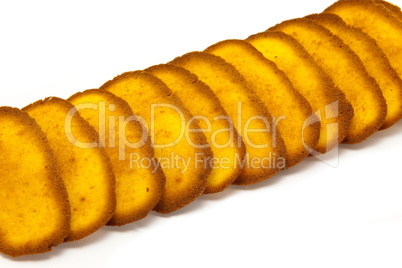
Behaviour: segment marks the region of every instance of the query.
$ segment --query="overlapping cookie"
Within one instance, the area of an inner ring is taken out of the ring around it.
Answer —
[[[71,225],[70,232],[65,241],[72,241],[80,239],[91,234],[106,224],[112,216],[115,210],[115,178],[110,161],[103,148],[99,147],[99,142],[98,133],[78,113],[74,106],[65,100],[53,97],[38,101],[22,109],[35,119],[45,134],[55,157],[55,161],[60,173],[60,175],[66,187],[71,208]]]
[[[0,147],[1,151],[0,160],[0,251],[14,257],[30,254],[36,254],[50,251],[52,247],[62,243],[70,232],[70,208],[65,187],[59,175],[56,165],[56,161],[44,134],[37,123],[27,113],[15,108],[0,107]]]
[[[272,117],[263,103],[255,94],[251,87],[237,69],[220,57],[204,52],[192,52],[177,58],[170,63],[185,68],[196,75],[211,88],[220,101],[223,107],[227,112],[237,132],[242,136],[246,151],[246,157],[240,160],[242,171],[239,177],[234,183],[243,185],[254,184],[271,177],[277,173],[286,166],[286,148],[282,138],[276,128]]]
[[[211,166],[211,173],[208,175],[206,187],[204,193],[208,194],[222,191],[233,183],[241,173],[241,166],[236,162],[240,159],[244,159],[245,149],[240,136],[228,120],[228,116],[221,104],[219,100],[209,87],[186,69],[169,64],[164,64],[151,67],[145,70],[160,78],[186,105],[189,110],[197,120],[200,128],[206,136],[209,145],[213,153],[213,159],[209,159],[205,164]]]
[[[221,57],[236,68],[252,88],[254,92],[267,108],[269,113],[275,118],[275,123],[278,130],[285,143],[287,154],[286,158],[287,168],[294,166],[308,156],[310,152],[307,148],[314,148],[318,141],[320,133],[320,122],[314,113],[309,103],[295,88],[287,76],[271,61],[265,58],[260,52],[247,42],[240,40],[225,40],[209,47],[204,51]],[[307,120],[312,123],[306,124]]]
[[[375,79],[380,87],[387,104],[387,114],[383,124],[380,129],[385,129],[398,122],[402,115],[402,81],[396,72],[392,67],[388,59],[382,50],[378,46],[376,41],[359,29],[347,25],[341,18],[334,14],[328,13],[322,13],[308,16],[306,18],[310,19],[328,29],[337,36],[357,54],[361,60],[369,75]]]
[[[144,71],[126,72],[107,82],[99,88],[74,94],[68,101],[53,97],[38,101],[22,109],[0,107],[0,202],[0,252],[13,256],[42,253],[63,242],[80,239],[96,231],[104,225],[123,225],[143,218],[153,209],[161,213],[171,213],[189,204],[202,194],[222,191],[232,184],[249,185],[268,179],[283,169],[297,164],[309,154],[314,155],[329,152],[340,142],[351,143],[362,142],[378,130],[392,126],[400,119],[402,98],[402,53],[400,48],[402,39],[402,13],[398,7],[381,0],[342,0],[331,6],[322,14],[286,21],[244,40],[227,40],[211,46],[203,52],[190,52],[168,63],[151,67]]]
[[[130,107],[125,101],[109,92],[102,90],[93,89],[78,93],[72,96],[68,99],[76,108],[81,116],[90,123],[99,134],[100,146],[105,148],[105,152],[109,156],[116,179],[116,208],[114,214],[107,225],[123,225],[144,218],[156,205],[159,201],[163,192],[165,182],[165,178],[159,163],[155,158],[151,143],[147,132],[145,128],[137,119],[134,115]],[[144,165],[141,161],[141,159],[148,160]]]
[[[353,107],[354,113],[348,132],[343,142],[352,144],[362,142],[377,131],[383,125],[387,111],[386,101],[378,84],[367,72],[360,58],[338,37],[334,35],[327,29],[305,18],[301,18],[283,22],[269,29],[269,31],[280,31],[288,34],[292,36],[304,47],[317,63],[331,78],[339,89],[342,90],[346,97]]]
[[[292,83],[297,90],[307,99],[311,106],[314,113],[317,115],[320,122],[320,136],[317,145],[309,148],[310,153],[314,155],[327,153],[339,144],[345,137],[348,131],[351,120],[353,116],[353,109],[349,102],[345,98],[345,94],[336,87],[331,79],[317,64],[304,48],[292,37],[282,32],[269,31],[250,36],[245,40],[256,48],[268,59],[272,61],[282,70]],[[307,123],[314,122],[314,117],[305,122]]]
[[[375,2],[360,0],[349,0],[347,1],[340,1],[333,4],[324,11],[326,13],[332,13],[337,15],[343,19],[348,25],[358,28],[367,33],[370,37],[374,38],[378,45],[386,55],[392,66],[396,71],[401,79],[402,77],[402,51],[400,48],[402,41],[402,21],[395,16],[395,10],[392,12],[379,2]]]
[[[160,164],[166,179],[166,184],[161,199],[154,209],[161,213],[169,213],[187,205],[204,192],[208,176],[211,171],[211,166],[202,164],[213,155],[205,136],[199,129],[197,122],[193,122],[190,126],[186,125],[193,117],[185,107],[181,101],[160,79],[148,72],[137,71],[125,73],[105,83],[100,89],[110,92],[124,99],[131,107],[135,115],[141,117],[150,135],[156,158]],[[187,127],[196,131],[188,132]]]

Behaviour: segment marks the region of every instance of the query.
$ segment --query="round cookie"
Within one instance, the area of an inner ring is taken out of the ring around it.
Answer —
[[[362,142],[377,131],[383,124],[387,112],[386,102],[376,81],[367,72],[359,57],[345,44],[338,37],[334,35],[327,29],[305,18],[301,18],[283,22],[269,29],[271,31],[280,31],[288,34],[294,37],[309,53],[317,63],[332,79],[337,87],[343,91],[348,101],[352,104],[354,111],[354,116],[351,122],[348,133],[343,142],[351,144]]]
[[[232,134],[223,130],[231,128],[228,120],[220,120],[219,118],[228,116],[217,97],[207,85],[198,79],[198,77],[187,70],[183,68],[169,64],[164,64],[153,66],[145,70],[160,78],[172,91],[176,95],[182,100],[186,107],[194,116],[199,118],[198,122],[206,137],[213,154],[214,158],[206,163],[213,168],[207,179],[207,183],[204,194],[216,193],[224,190],[235,181],[240,174],[241,170],[240,166],[236,164],[236,158],[244,158],[245,151],[244,145],[238,146],[237,141],[242,139],[235,129]]]
[[[0,203],[0,252],[15,257],[23,255],[43,253],[51,250],[52,247],[61,244],[70,231],[70,207],[65,187],[59,175],[54,156],[44,134],[36,122],[27,113],[15,108],[0,107],[0,147],[1,151],[0,158]]]
[[[294,87],[287,76],[271,61],[267,59],[255,48],[250,44],[242,40],[225,40],[206,48],[205,52],[219,56],[235,67],[244,78],[247,83],[252,87],[253,91],[265,105],[270,113],[275,119],[277,128],[283,139],[287,150],[286,162],[288,168],[297,164],[309,155],[309,148],[314,148],[318,141],[320,134],[320,123],[316,115],[313,114],[311,106],[308,102]],[[312,124],[306,124],[307,120],[311,120]]]
[[[392,67],[395,69],[401,79],[402,79],[402,51],[400,48],[402,41],[402,21],[395,16],[392,12],[383,5],[373,2],[353,0],[336,2],[323,12],[336,14],[340,17],[349,25],[360,29],[374,39],[385,54],[390,62]]]
[[[326,28],[336,35],[358,55],[369,74],[371,76],[375,79],[380,87],[387,104],[387,114],[383,124],[380,129],[386,129],[398,122],[402,115],[402,81],[396,72],[392,67],[388,59],[382,50],[378,46],[374,39],[369,36],[359,29],[349,26],[337,15],[329,13],[323,13],[321,14],[316,14],[306,17]]]
[[[317,64],[304,48],[292,37],[282,32],[267,31],[249,37],[245,40],[256,48],[268,59],[274,62],[286,75],[295,87],[309,102],[312,107],[313,111],[318,117],[321,123],[319,140],[315,147],[310,148],[311,155],[325,154],[337,146],[345,137],[349,128],[350,122],[353,116],[353,108],[346,99],[344,93],[337,88],[330,77]]]
[[[233,66],[218,56],[203,52],[191,52],[175,59],[170,63],[184,68],[197,75],[199,79],[208,85],[218,98],[232,121],[234,127],[242,137],[246,151],[246,155],[244,159],[239,159],[238,162],[242,167],[242,171],[239,178],[233,183],[243,185],[254,184],[269,178],[273,176],[286,166],[285,160],[286,154],[286,149],[283,140],[272,121],[272,117],[260,99],[254,93],[250,86]]]
[[[129,105],[122,99],[109,92],[102,90],[93,89],[78,93],[68,99],[79,111],[79,113],[99,134],[100,141],[111,161],[112,166],[116,179],[116,209],[113,216],[107,224],[120,226],[144,218],[156,205],[159,201],[163,192],[165,182],[165,178],[158,162],[154,161],[146,165],[141,165],[139,159],[154,159],[154,152],[147,131],[141,123],[137,121]]]
[[[210,166],[204,164],[207,159],[213,155],[209,147],[204,147],[207,143],[205,135],[201,132],[195,121],[189,127],[188,123],[192,117],[181,101],[160,79],[148,72],[140,71],[123,73],[105,84],[99,89],[108,91],[127,101],[136,116],[142,118],[149,132],[153,145],[156,159],[158,160],[166,178],[166,184],[161,199],[154,210],[161,213],[169,213],[179,209],[189,204],[197,197],[203,193],[206,186],[206,180],[211,170]],[[194,131],[189,132],[188,127]]]
[[[402,13],[400,7],[389,2],[381,0],[362,0],[360,1],[365,1],[371,3],[378,4],[384,7],[390,11],[396,17],[400,20],[402,20]],[[354,0],[337,0],[340,1],[356,1]]]
[[[71,227],[70,232],[65,241],[72,241],[81,239],[91,234],[103,226],[109,221],[113,214],[115,209],[115,179],[110,161],[103,148],[99,147],[98,133],[80,116],[74,106],[65,100],[53,97],[40,100],[22,109],[36,120],[44,132],[54,153],[57,165],[60,171],[60,175],[66,187],[71,207]]]
[[[400,20],[402,20],[402,12],[400,7],[386,1],[378,0],[373,0],[374,2],[383,6],[393,13],[393,15],[397,17]]]

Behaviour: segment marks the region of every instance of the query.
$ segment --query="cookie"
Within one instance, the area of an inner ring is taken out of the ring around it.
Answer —
[[[265,58],[258,50],[248,43],[242,40],[226,40],[213,45],[207,48],[205,52],[219,56],[236,68],[267,108],[269,113],[275,118],[277,128],[283,139],[286,147],[287,154],[286,158],[287,168],[291,167],[299,163],[310,154],[308,148],[314,148],[318,141],[320,134],[320,123],[317,117],[313,114],[312,109],[308,101],[298,92],[285,74],[271,61]],[[307,124],[307,120],[311,120],[312,124]]]
[[[156,205],[159,201],[162,195],[165,182],[165,178],[158,162],[154,161],[145,164],[141,164],[140,159],[154,159],[154,152],[146,129],[136,118],[127,102],[109,92],[102,90],[93,89],[77,93],[67,100],[76,107],[80,114],[99,134],[100,142],[105,149],[106,153],[110,159],[116,180],[116,208],[114,214],[107,224],[120,226],[144,218]]]
[[[376,41],[359,29],[349,26],[337,15],[329,13],[323,13],[308,16],[306,18],[310,19],[328,29],[334,34],[336,35],[358,55],[369,74],[371,76],[375,79],[380,87],[387,104],[387,114],[383,124],[380,129],[386,129],[398,122],[402,115],[402,81],[396,72],[392,67],[388,59],[382,50],[378,46]]]
[[[372,1],[378,4],[382,5],[390,11],[392,12],[392,14],[400,20],[402,20],[402,13],[401,8],[393,4],[386,1],[378,0],[374,0]]]
[[[272,116],[268,113],[267,109],[259,98],[254,93],[251,87],[234,67],[220,57],[204,52],[191,52],[175,59],[170,63],[184,68],[195,74],[202,81],[208,85],[218,98],[229,116],[233,126],[242,137],[246,151],[246,155],[244,159],[239,159],[237,164],[241,165],[242,171],[239,177],[233,184],[245,185],[257,183],[273,176],[286,166],[286,148],[282,138],[277,130]]]
[[[154,209],[158,212],[166,214],[179,209],[189,204],[197,197],[203,193],[206,186],[206,180],[212,168],[204,163],[213,155],[210,148],[204,146],[208,144],[205,135],[200,130],[197,122],[191,122],[192,115],[184,106],[180,99],[159,79],[150,73],[141,71],[123,73],[105,84],[100,89],[110,92],[124,99],[131,107],[135,115],[143,119],[149,132],[155,152],[155,157],[159,162],[167,181],[161,199]],[[187,129],[195,130],[191,134]]]
[[[268,59],[272,61],[282,70],[292,83],[296,89],[308,100],[314,113],[318,116],[320,123],[320,136],[317,144],[309,150],[312,155],[324,154],[330,151],[338,145],[345,137],[349,128],[350,122],[353,116],[353,109],[349,102],[345,99],[345,94],[335,86],[331,78],[318,66],[314,60],[302,46],[291,36],[281,32],[266,31],[249,37],[245,40],[257,49]],[[312,117],[309,123],[314,122]]]
[[[70,232],[65,241],[74,241],[85,237],[91,234],[103,226],[109,221],[113,214],[115,209],[115,179],[110,161],[103,148],[100,148],[99,143],[98,134],[77,112],[73,105],[63,99],[52,97],[31,104],[22,109],[38,122],[50,144],[50,148],[53,150],[57,165],[60,171],[60,175],[66,187],[71,207],[71,227]]]
[[[402,79],[402,51],[399,46],[402,42],[402,21],[393,15],[393,13],[383,5],[377,3],[364,1],[351,0],[336,2],[323,12],[336,14],[340,17],[349,25],[360,29],[374,39],[385,54],[390,62],[392,67],[395,69],[401,79]]]
[[[16,108],[0,107],[0,147],[1,151],[0,158],[0,203],[0,252],[15,257],[23,255],[43,253],[51,250],[53,246],[61,244],[70,231],[70,208],[65,187],[59,175],[54,156],[44,134],[36,122],[26,113]]]
[[[172,91],[176,95],[182,100],[188,109],[194,116],[198,118],[199,125],[206,137],[215,159],[211,159],[208,164],[212,167],[211,172],[207,178],[207,183],[204,194],[209,194],[222,191],[234,182],[240,174],[241,170],[240,165],[236,165],[236,158],[244,158],[245,151],[243,146],[238,146],[237,140],[241,139],[236,131],[230,132],[224,131],[231,128],[230,123],[226,120],[218,119],[223,117],[227,118],[228,116],[221,104],[219,100],[209,87],[186,69],[169,64],[163,64],[161,65],[153,66],[145,70],[160,78]]]
[[[387,112],[386,107],[386,102],[377,83],[367,72],[360,58],[338,37],[334,35],[327,29],[305,18],[301,18],[283,22],[269,29],[269,31],[280,31],[288,34],[292,36],[304,47],[317,63],[332,79],[337,87],[344,92],[347,99],[352,105],[354,110],[354,114],[347,134],[343,142],[351,144],[360,143],[376,132],[383,124]]]

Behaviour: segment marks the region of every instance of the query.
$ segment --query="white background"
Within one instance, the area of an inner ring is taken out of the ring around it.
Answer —
[[[245,187],[234,186],[219,194],[203,196],[187,207],[167,216],[151,213],[145,220],[122,227],[105,227],[96,233],[80,241],[61,245],[49,253],[15,259],[0,255],[0,267],[178,267],[379,267],[402,267],[402,178],[401,173],[402,121],[390,129],[377,133],[367,141],[357,145],[341,145],[339,151],[339,165],[335,168],[313,158],[309,158],[299,165],[255,186]],[[125,71],[141,69],[170,60],[189,51],[201,50],[218,41],[230,38],[243,39],[284,20],[319,12],[333,2],[328,0],[235,1],[69,1],[0,1],[0,105],[22,107],[38,99],[49,96],[68,97],[78,91],[98,87],[106,81]],[[327,157],[327,161],[337,163],[337,154]]]

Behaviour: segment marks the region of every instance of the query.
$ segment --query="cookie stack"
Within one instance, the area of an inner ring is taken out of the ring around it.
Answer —
[[[123,225],[142,219],[152,210],[162,213],[171,213],[189,204],[199,196],[223,191],[232,184],[249,185],[268,179],[282,170],[296,165],[307,157],[328,153],[340,143],[358,144],[379,130],[389,128],[402,118],[402,12],[398,7],[380,0],[342,0],[332,5],[322,13],[283,22],[244,40],[226,40],[213,45],[200,52],[191,52],[169,62],[143,70],[124,73],[95,89],[77,93],[66,100],[52,97],[33,103],[22,109],[7,107],[0,107],[0,202],[0,252],[14,257],[45,252],[61,243],[81,239],[93,233],[104,225]]]

